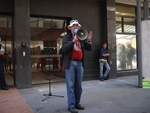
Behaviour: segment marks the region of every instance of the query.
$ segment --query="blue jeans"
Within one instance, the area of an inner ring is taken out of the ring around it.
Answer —
[[[108,63],[106,62],[107,63],[99,62],[100,72],[100,77],[107,77],[107,76],[110,71],[110,67]],[[103,68],[105,66],[106,70],[107,71],[103,72]]]
[[[84,71],[83,67],[82,62],[78,61],[73,61],[71,60],[70,64],[70,68],[65,70],[66,84],[67,90],[68,104],[68,108],[72,108],[75,106],[73,105],[78,105],[80,102],[80,100],[82,92],[82,85],[83,71]]]

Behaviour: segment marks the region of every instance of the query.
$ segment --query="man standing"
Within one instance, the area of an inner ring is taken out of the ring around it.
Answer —
[[[110,67],[107,61],[107,58],[109,55],[107,48],[107,43],[103,43],[102,47],[100,51],[99,63],[100,71],[100,77],[99,77],[101,81],[106,80],[104,79],[108,79],[108,74],[110,71]],[[104,73],[103,70],[103,69],[104,65],[106,69]]]
[[[129,44],[127,45],[128,49],[127,56],[128,62],[127,60],[127,65],[130,66],[130,69],[133,69],[132,63],[134,56],[136,52],[136,50]]]
[[[79,20],[71,20],[69,25],[68,28],[71,32],[71,33],[66,34],[63,39],[62,44],[63,63],[63,66],[65,70],[65,75],[67,91],[68,103],[68,111],[70,111],[72,113],[77,113],[79,112],[75,109],[83,110],[84,108],[85,107],[81,106],[80,102],[82,91],[82,81],[84,69],[83,66],[83,57],[84,59],[83,53],[83,49],[90,51],[92,48],[92,39],[93,35],[91,31],[89,32],[88,37],[84,40],[79,40],[75,33],[76,29],[79,29],[81,26],[78,21]]]
[[[4,49],[0,43],[0,86],[2,90],[8,90],[5,80],[4,73],[4,61],[3,57],[4,53]]]

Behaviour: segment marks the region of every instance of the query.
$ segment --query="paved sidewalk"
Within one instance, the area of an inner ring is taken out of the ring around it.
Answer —
[[[0,90],[0,113],[34,113],[34,112],[30,107],[22,96],[16,88],[12,87],[10,87],[9,90]]]
[[[117,79],[111,79],[103,82],[98,80],[84,81],[83,82],[83,91],[81,103],[85,108],[85,110],[80,110],[79,113],[150,113],[150,89],[148,89],[138,88],[138,77],[136,76],[130,76],[126,77],[121,77]],[[66,86],[64,82],[62,83],[52,83],[51,85],[52,89],[51,87],[52,94],[57,95],[64,96],[64,98],[49,96],[43,103],[42,100],[46,97],[42,95],[44,94],[48,94],[48,84],[37,85],[33,86],[33,88],[19,90],[22,95],[30,106],[34,111],[36,113],[69,113],[67,109],[67,101]]]

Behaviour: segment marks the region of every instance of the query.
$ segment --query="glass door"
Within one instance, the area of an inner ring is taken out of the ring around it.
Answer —
[[[2,47],[3,45],[5,51],[4,58],[4,74],[6,81],[6,82],[8,85],[9,86],[15,85],[14,84],[14,80],[13,65],[13,53],[12,38],[13,40],[12,35],[12,17],[10,16],[0,15],[0,44],[2,44]]]
[[[62,56],[59,52],[62,45],[62,39],[65,33],[66,20],[60,19],[43,18],[31,17],[30,20],[31,38],[30,51],[31,49],[31,59],[32,77],[32,84],[47,83],[50,75],[51,82],[65,81],[64,80],[64,75],[62,67]]]
[[[116,48],[117,56],[117,69],[118,71],[122,70],[120,71],[129,70],[137,69],[137,59],[136,46],[137,48],[136,40],[135,17],[129,17],[121,16],[117,16],[116,19],[116,38],[117,50]]]

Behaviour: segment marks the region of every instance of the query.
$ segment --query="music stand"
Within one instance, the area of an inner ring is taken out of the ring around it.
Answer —
[[[48,97],[52,96],[56,97],[60,97],[64,98],[64,96],[57,95],[53,95],[51,92],[51,82],[50,78],[51,80],[50,75],[50,52],[51,52],[49,47],[48,46],[49,53],[48,51],[49,55],[49,58],[48,62],[49,60],[48,64],[49,68],[48,73],[49,71],[49,78],[48,76],[49,82],[49,93],[47,94],[43,94],[43,96],[47,96],[42,100],[42,102],[46,100]]]

